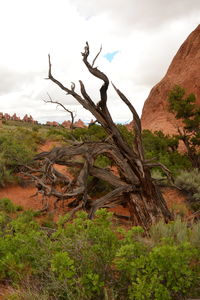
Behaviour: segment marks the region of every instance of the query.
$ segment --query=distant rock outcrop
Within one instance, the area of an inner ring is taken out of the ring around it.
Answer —
[[[17,121],[26,122],[34,124],[38,124],[38,121],[35,121],[32,116],[27,114],[21,119],[14,113],[12,116],[7,113],[3,114],[5,113],[0,112],[0,120],[4,120],[6,121],[10,120]],[[83,121],[79,119],[78,121],[74,122],[74,128],[85,128],[86,126]],[[58,122],[54,121],[47,121],[46,124],[48,126],[58,127],[61,126]],[[70,128],[71,126],[71,121],[67,120],[69,121],[64,121],[62,124],[62,126],[66,128]]]
[[[71,125],[71,123],[68,119],[68,121],[64,121],[62,124],[62,126],[69,129]]]
[[[47,121],[46,124],[48,126],[58,127],[61,125],[57,122],[54,121],[50,122],[52,121]]]
[[[20,121],[20,117],[17,117],[16,113],[15,112],[11,118],[11,120],[18,121]]]
[[[79,120],[74,123],[74,127],[81,128],[85,128],[86,127],[83,121],[79,119]]]
[[[83,121],[79,119],[78,121],[74,122],[73,126],[75,127],[73,128],[84,128],[86,127]],[[47,121],[46,124],[48,126],[52,126],[57,127],[61,125],[58,123],[59,122],[52,121],[54,122]],[[67,120],[69,121],[65,121],[61,124],[62,126],[68,129],[71,127],[71,121]]]
[[[30,116],[29,116],[26,114],[22,120],[22,121],[26,122],[33,123],[35,122],[30,114]]]
[[[11,118],[11,116],[9,114],[5,113],[3,117],[3,119],[8,120],[12,119]]]
[[[30,123],[37,124],[38,122],[33,119],[31,115],[28,117],[27,113],[23,118],[21,121],[21,118],[16,115],[16,113],[14,113],[11,117],[11,115],[7,113],[3,114],[4,113],[0,112],[0,120],[4,120],[9,121],[7,120],[18,121],[28,122]]]
[[[187,93],[194,93],[197,98],[197,104],[200,105],[200,24],[190,35],[182,45],[175,56],[171,63],[167,72],[163,79],[157,84],[153,87],[144,105],[142,115],[142,129],[148,129],[152,131],[162,130],[165,133],[174,134],[172,133],[177,133],[177,121],[172,114],[168,112],[168,107],[167,99],[169,91],[175,86],[173,85],[178,85],[186,89]]]

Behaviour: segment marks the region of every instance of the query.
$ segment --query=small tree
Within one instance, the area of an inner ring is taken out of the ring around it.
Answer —
[[[167,222],[172,219],[164,199],[155,180],[152,179],[150,169],[158,165],[145,159],[141,135],[141,123],[138,115],[131,103],[120,90],[112,84],[116,92],[121,99],[129,108],[133,116],[134,138],[131,147],[124,139],[119,129],[113,121],[107,106],[107,90],[109,86],[109,79],[104,73],[94,66],[95,61],[100,52],[97,55],[91,65],[88,60],[89,52],[89,46],[87,42],[82,54],[84,63],[91,74],[103,81],[102,87],[100,89],[100,100],[96,105],[88,94],[82,81],[79,81],[80,85],[80,93],[75,92],[75,84],[72,84],[71,88],[64,86],[60,81],[53,77],[51,61],[49,55],[49,70],[48,79],[60,87],[63,91],[72,96],[87,110],[90,111],[98,122],[104,129],[107,134],[107,138],[99,142],[94,141],[86,142],[73,141],[72,146],[55,147],[52,151],[42,153],[36,156],[35,160],[40,160],[42,165],[40,169],[31,170],[38,187],[43,195],[56,197],[56,203],[61,200],[70,199],[74,199],[73,203],[75,207],[74,210],[83,209],[87,211],[90,218],[94,216],[95,211],[99,208],[104,207],[112,207],[119,204],[123,204],[129,208],[130,213],[133,224],[143,226],[146,230],[154,223],[161,219]],[[98,199],[93,200],[90,196],[90,188],[88,181],[88,176],[107,181],[114,189]],[[75,167],[79,169],[77,177],[72,181],[65,175],[60,173],[54,168],[54,164]],[[95,162],[100,155],[108,157],[116,167],[118,171],[118,176],[108,169],[95,166]],[[64,184],[63,190],[59,184],[61,178]],[[82,156],[82,161],[74,160],[78,156]],[[166,167],[162,166],[167,171]]]
[[[179,135],[179,139],[182,140],[186,147],[188,156],[192,163],[193,167],[200,169],[200,154],[199,150],[200,142],[200,108],[196,104],[196,98],[194,94],[189,94],[187,97],[185,90],[179,86],[175,86],[170,92],[168,97],[169,107],[169,111],[175,114],[176,119],[182,120],[183,127],[178,129]]]

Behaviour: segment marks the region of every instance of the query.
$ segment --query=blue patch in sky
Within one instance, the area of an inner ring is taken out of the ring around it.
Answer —
[[[106,53],[103,57],[105,57],[110,63],[112,61],[114,57],[119,51],[118,50],[110,53]]]

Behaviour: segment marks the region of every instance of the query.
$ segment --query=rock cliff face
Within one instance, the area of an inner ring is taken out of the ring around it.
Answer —
[[[172,114],[168,112],[167,104],[167,99],[169,91],[175,86],[173,85],[178,85],[186,89],[187,94],[194,93],[197,98],[197,104],[200,105],[200,24],[199,26],[190,34],[186,40],[179,49],[172,62],[166,74],[162,80],[157,84],[153,87],[144,105],[142,113],[142,128],[152,130],[150,131],[162,130],[163,132],[172,134],[177,132],[177,121]]]

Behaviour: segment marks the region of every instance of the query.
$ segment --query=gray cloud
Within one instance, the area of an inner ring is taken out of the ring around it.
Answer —
[[[70,108],[74,109],[79,117],[85,120],[90,120],[91,115],[79,105],[72,97],[68,96],[53,83],[43,78],[47,76],[48,69],[47,54],[51,52],[53,75],[65,85],[69,86],[74,80],[78,92],[78,80],[82,78],[88,92],[95,102],[99,101],[99,89],[101,82],[89,75],[82,61],[81,52],[87,39],[90,43],[91,49],[91,59],[95,56],[102,42],[103,50],[98,59],[97,65],[127,96],[134,104],[137,110],[141,112],[142,106],[152,86],[163,77],[173,57],[182,43],[188,35],[198,24],[200,17],[200,0],[139,0],[60,0],[58,6],[58,1],[54,0],[33,1],[19,0],[15,2],[8,0],[1,6],[0,17],[0,27],[5,29],[1,35],[0,80],[0,111],[19,114],[30,113],[38,120],[64,120],[68,117],[59,109],[52,105],[45,105],[42,100],[47,98],[47,91],[55,101],[61,101]],[[115,121],[126,121],[130,119],[129,113],[116,98],[114,91],[110,87],[108,104]],[[110,63],[103,56],[107,53],[115,51],[120,50]],[[10,10],[11,2],[15,9]],[[6,18],[10,13],[10,19]]]
[[[24,72],[20,72],[19,70],[13,70],[9,67],[7,68],[4,66],[0,66],[0,95],[12,93],[14,91],[16,92],[26,88],[28,86],[32,83],[33,84],[34,84],[36,79],[39,77],[43,78],[42,77],[42,73],[38,72],[32,72],[28,71]]]
[[[101,14],[107,14],[111,19],[117,23],[120,23],[121,27],[133,26],[135,27],[131,29],[138,28],[144,28],[149,29],[158,25],[160,26],[164,24],[170,20],[181,18],[187,16],[188,18],[191,14],[195,14],[200,8],[200,0],[167,0],[169,1],[161,0],[156,0],[152,1],[146,0],[125,0],[103,0],[99,1],[89,0],[81,1],[83,0],[74,0],[71,2],[76,4],[81,14],[87,17],[97,16]]]

